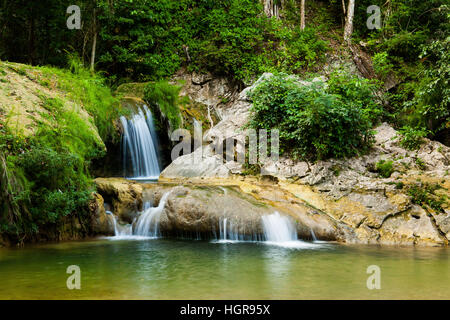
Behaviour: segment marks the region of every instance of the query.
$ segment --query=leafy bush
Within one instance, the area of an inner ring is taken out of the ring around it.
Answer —
[[[379,52],[374,55],[372,59],[373,61],[374,70],[381,79],[386,79],[387,76],[393,72],[394,66],[391,62],[388,57],[388,53],[386,52]]]
[[[30,150],[18,156],[16,161],[16,165],[22,168],[27,179],[32,184],[29,192],[30,204],[30,210],[32,214],[34,222],[39,224],[56,223],[60,219],[72,213],[76,212],[80,215],[87,212],[86,202],[92,197],[90,195],[93,190],[92,182],[87,178],[85,165],[76,155],[68,153],[59,153],[49,148],[32,147]]]
[[[401,146],[402,146],[409,150],[416,150],[420,148],[424,141],[423,138],[427,136],[429,133],[429,131],[425,129],[421,128],[413,128],[409,126],[405,126],[399,130],[402,136],[400,142]]]
[[[252,90],[249,95],[253,102],[249,125],[254,128],[271,130],[278,129],[280,134],[280,148],[282,152],[290,152],[293,157],[313,160],[333,157],[340,158],[354,155],[370,147],[372,139],[370,115],[355,97],[360,95],[350,90],[344,90],[345,84],[341,87],[336,81],[328,86],[323,81],[314,81],[305,85],[300,84],[297,78],[283,74],[277,74],[263,81]],[[367,89],[363,86],[361,90]]]
[[[336,95],[349,106],[357,108],[361,110],[366,118],[370,121],[372,126],[376,125],[383,114],[383,110],[381,106],[377,101],[377,98],[374,93],[377,89],[377,85],[376,82],[366,79],[351,75],[341,70],[336,70],[329,76],[327,92]]]
[[[429,207],[433,209],[436,213],[445,212],[443,206],[447,201],[447,197],[444,195],[440,195],[435,192],[443,187],[438,184],[421,183],[417,183],[412,185],[408,186],[408,193],[411,197],[412,202],[421,206],[426,209]]]
[[[430,45],[424,47],[420,58],[428,60],[429,67],[425,69],[422,79],[416,92],[413,100],[405,103],[405,106],[415,109],[418,114],[418,125],[433,131],[435,133],[440,131],[446,128],[450,128],[450,80],[450,37],[447,37],[445,40],[432,42]]]

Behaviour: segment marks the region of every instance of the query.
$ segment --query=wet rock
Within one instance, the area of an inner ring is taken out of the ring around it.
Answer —
[[[131,223],[136,212],[142,210],[143,201],[142,196],[143,189],[142,185],[122,178],[97,178],[95,181],[98,191],[107,202],[112,204],[114,214],[118,216],[122,221]]]
[[[258,202],[244,195],[240,195],[236,190],[229,188],[229,192],[225,195],[220,188],[212,186],[198,186],[191,188],[179,186],[173,189],[169,197],[164,211],[164,215],[161,219],[161,230],[174,233],[180,232],[185,233],[208,233],[212,232],[218,235],[220,228],[219,224],[225,218],[236,227],[237,232],[244,235],[251,236],[254,234],[262,234],[261,216],[265,214],[270,214],[274,212],[274,208]]]
[[[90,201],[89,207],[91,214],[91,224],[92,230],[95,234],[108,235],[114,235],[114,226],[110,216],[107,215],[105,210],[103,197],[97,193],[93,193],[93,200]]]

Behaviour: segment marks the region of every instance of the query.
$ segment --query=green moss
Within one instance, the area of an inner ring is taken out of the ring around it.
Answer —
[[[7,118],[0,122],[0,152],[5,164],[0,172],[3,177],[6,171],[8,178],[0,181],[3,191],[0,195],[0,228],[18,242],[32,238],[33,234],[47,228],[62,225],[66,216],[74,215],[81,224],[89,221],[88,203],[95,188],[89,172],[90,161],[105,154],[104,141],[117,139],[113,121],[121,114],[116,99],[104,84],[101,78],[80,67],[72,67],[72,72],[48,67],[33,68],[28,78],[39,83],[46,82],[54,89],[55,95],[49,96],[40,91],[35,93],[40,99],[43,108],[39,119],[34,122],[34,135],[26,137],[16,130],[12,131]],[[17,70],[25,70],[24,67]],[[32,74],[36,78],[30,78]]]
[[[180,105],[187,103],[186,99],[179,96],[179,93],[182,87],[178,85],[172,85],[167,81],[163,80],[155,83],[150,83],[146,86],[145,91],[144,100],[153,108],[157,107],[160,111],[168,120],[172,129],[180,128],[181,124],[181,120]]]
[[[426,165],[424,161],[420,158],[416,158],[415,161],[416,165],[418,166],[420,170],[426,170]]]

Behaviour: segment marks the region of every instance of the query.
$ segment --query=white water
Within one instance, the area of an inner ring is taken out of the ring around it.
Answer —
[[[194,136],[195,143],[194,146],[194,150],[202,145],[202,127],[201,123],[194,118],[193,118]]]
[[[120,119],[124,130],[123,139],[123,147],[124,169],[126,175],[130,165],[133,173],[132,179],[137,179],[154,180],[159,178],[160,170],[157,153],[158,141],[153,121],[152,114],[145,104],[137,113],[133,115],[131,119],[126,119],[123,115]],[[127,163],[127,159],[131,158],[131,164]]]
[[[151,202],[145,202],[143,210],[135,219],[132,224],[124,225],[120,225],[117,221],[117,217],[111,213],[113,218],[114,230],[114,237],[108,237],[112,240],[139,240],[152,239],[160,237],[159,226],[160,216],[163,210],[170,192],[166,192],[162,197],[157,207],[151,207]]]
[[[166,192],[161,198],[159,203],[157,207],[150,207],[145,210],[142,214],[140,214],[137,220],[133,234],[139,236],[150,237],[155,238],[160,236],[159,225],[160,217],[166,203],[167,199],[171,192]]]
[[[291,218],[281,215],[277,212],[269,215],[262,216],[262,220],[264,231],[265,239],[267,244],[280,246],[290,248],[297,248],[302,249],[313,248],[317,248],[318,245],[298,240],[297,230],[295,225]]]
[[[297,233],[295,226],[289,217],[281,216],[277,211],[274,214],[262,216],[262,220],[264,229],[265,237],[267,241],[276,242],[283,242],[294,241],[298,240]]]

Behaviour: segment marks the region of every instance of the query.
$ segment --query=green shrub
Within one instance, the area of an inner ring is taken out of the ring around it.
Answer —
[[[385,160],[381,160],[379,161],[378,161],[375,168],[378,173],[384,178],[389,178],[395,170],[394,171],[393,165],[393,161],[391,160],[387,161]]]
[[[372,141],[371,122],[368,115],[364,110],[364,106],[359,105],[359,101],[352,100],[354,93],[338,92],[341,87],[336,83],[328,87],[321,81],[314,81],[307,85],[301,85],[295,77],[279,74],[263,81],[252,90],[249,95],[253,102],[249,125],[256,129],[279,130],[281,151],[290,153],[293,157],[313,160],[333,157],[340,158],[354,155],[369,148]]]
[[[420,148],[424,141],[423,138],[427,136],[429,133],[429,131],[425,129],[421,128],[414,128],[409,126],[405,126],[398,131],[402,134],[401,135],[400,145],[409,150],[416,150]]]
[[[442,206],[447,202],[447,197],[444,195],[440,195],[436,194],[436,191],[442,188],[439,184],[419,183],[412,185],[408,186],[408,193],[411,197],[412,202],[421,206],[426,209],[429,207],[433,209],[436,213],[445,212]]]
[[[75,212],[80,215],[87,212],[87,201],[91,198],[90,195],[94,188],[86,173],[85,165],[81,159],[74,154],[66,153],[59,153],[49,148],[32,147],[30,150],[18,156],[16,161],[16,165],[23,169],[27,179],[32,184],[29,192],[30,200],[30,210],[32,214],[34,222],[40,225],[48,223],[56,223],[62,218],[70,214]]]
[[[379,52],[374,55],[372,59],[373,61],[374,70],[379,77],[384,80],[386,79],[388,75],[392,73],[394,69],[394,65],[391,62],[388,57],[388,53],[386,52]]]
[[[366,79],[351,75],[341,70],[338,70],[331,73],[327,82],[328,86],[327,92],[336,95],[350,107],[354,107],[357,108],[363,112],[364,117],[370,121],[372,126],[377,124],[383,114],[383,109],[377,101],[377,98],[374,93],[376,92],[377,88],[376,82]]]

